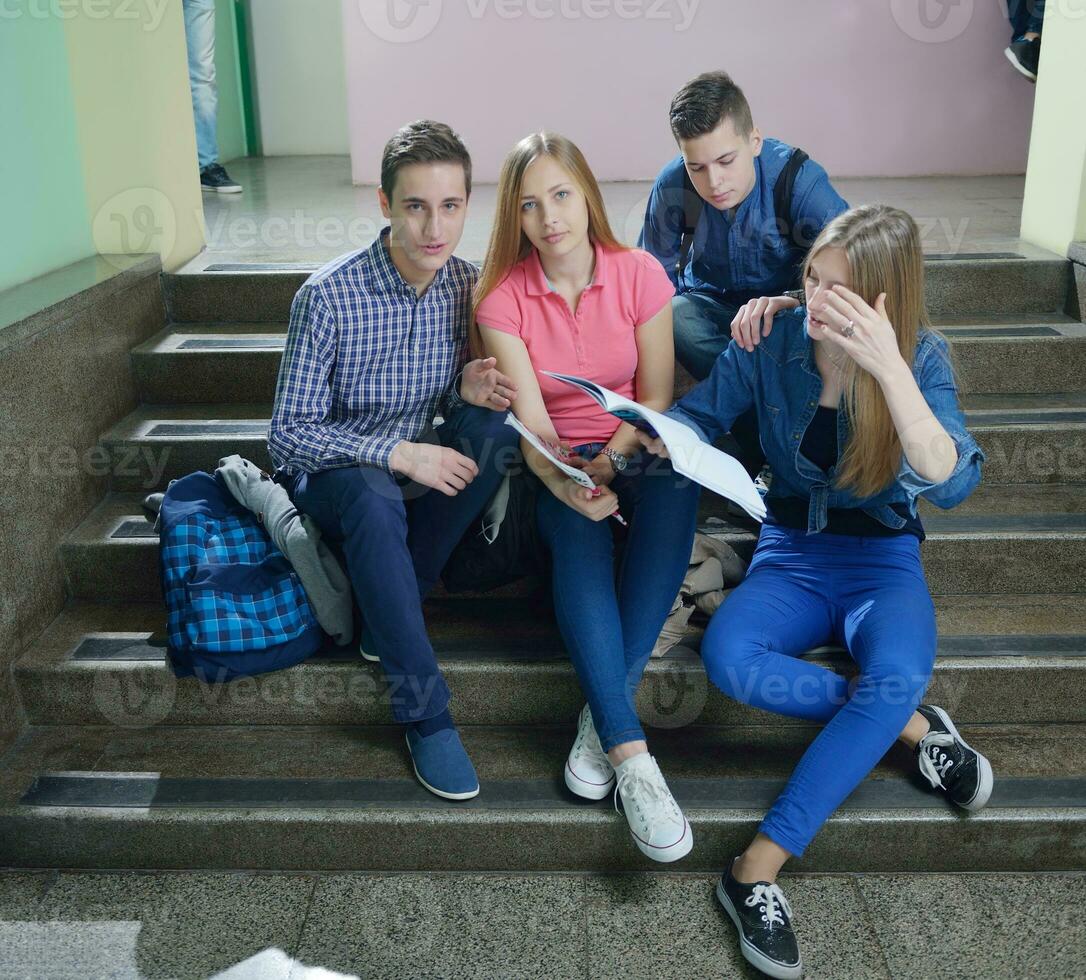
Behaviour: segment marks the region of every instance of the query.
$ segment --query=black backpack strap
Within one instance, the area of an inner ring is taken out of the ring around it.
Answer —
[[[775,213],[778,227],[783,237],[792,241],[798,246],[805,249],[812,244],[803,233],[803,229],[794,227],[792,217],[792,206],[794,186],[797,174],[809,157],[802,149],[794,148],[778,178],[773,191]]]
[[[681,282],[693,242],[695,231],[705,203],[695,189],[689,175],[684,166],[683,171],[683,223],[676,269],[676,278]]]

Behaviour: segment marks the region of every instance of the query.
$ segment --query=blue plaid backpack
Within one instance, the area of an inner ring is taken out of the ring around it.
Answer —
[[[176,677],[195,675],[209,684],[288,667],[314,654],[323,644],[323,635],[296,572],[262,527],[254,514],[237,501],[219,476],[198,471],[172,483],[163,498],[159,515],[159,554],[162,588],[168,615],[168,655]]]

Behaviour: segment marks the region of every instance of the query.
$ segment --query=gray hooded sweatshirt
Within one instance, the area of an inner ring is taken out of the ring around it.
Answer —
[[[309,516],[298,512],[284,488],[277,484],[255,464],[235,454],[219,460],[218,472],[237,501],[256,514],[272,540],[294,567],[309,599],[320,626],[341,646],[350,642],[353,635],[353,607],[350,581],[337,558],[322,541],[319,528]]]

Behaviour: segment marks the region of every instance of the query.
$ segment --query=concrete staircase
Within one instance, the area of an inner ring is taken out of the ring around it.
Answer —
[[[427,621],[454,696],[454,711],[483,783],[481,796],[462,805],[438,801],[414,782],[400,730],[391,724],[380,674],[349,649],[330,651],[288,671],[214,688],[175,679],[165,665],[155,537],[138,506],[143,494],[233,451],[267,465],[264,437],[290,302],[305,273],[164,276],[170,325],[131,354],[144,406],[101,436],[113,460],[112,491],[62,546],[71,603],[14,668],[30,727],[5,758],[0,776],[0,864],[29,867],[529,870],[653,869],[630,844],[624,820],[606,803],[587,804],[566,794],[559,775],[582,699],[540,583],[522,582],[485,597],[436,595],[427,605]],[[1069,264],[1054,258],[929,261],[929,304],[954,346],[971,427],[988,455],[984,484],[970,500],[949,514],[925,506],[925,564],[940,620],[940,647],[930,699],[945,705],[994,764],[998,786],[987,811],[965,820],[908,775],[906,754],[897,747],[824,828],[797,871],[1086,869],[1086,327],[1065,314]],[[697,832],[695,850],[677,870],[715,870],[750,836],[815,730],[732,702],[708,685],[694,648],[650,664],[638,700],[652,748]],[[748,555],[755,541],[751,527],[733,523],[727,534]],[[851,662],[838,650],[811,653],[847,673]],[[705,494],[703,517],[725,515],[720,501]]]

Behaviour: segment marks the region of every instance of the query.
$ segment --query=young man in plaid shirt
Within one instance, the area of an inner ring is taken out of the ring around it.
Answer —
[[[450,695],[426,633],[421,604],[467,526],[482,511],[501,480],[519,436],[503,421],[517,390],[490,359],[467,361],[467,341],[477,269],[453,255],[462,233],[471,186],[471,160],[462,142],[447,125],[421,120],[402,128],[384,148],[379,199],[388,225],[370,247],[334,260],[312,275],[294,298],[269,435],[269,450],[298,508],[316,521],[325,537],[342,546],[355,595],[365,621],[363,656],[379,662],[388,681],[393,717],[403,724],[417,777],[427,789],[449,800],[477,796],[480,785],[448,710]],[[438,410],[445,421],[434,430],[430,426]]]

